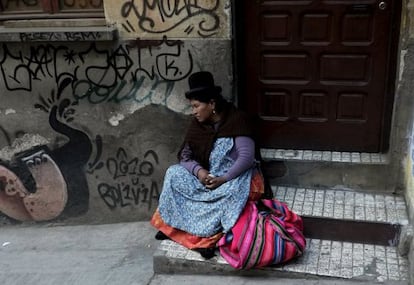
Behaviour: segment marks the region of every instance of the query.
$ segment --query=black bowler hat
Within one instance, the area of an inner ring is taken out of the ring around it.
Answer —
[[[205,71],[201,71],[192,74],[188,80],[190,90],[185,93],[186,99],[195,99],[206,102],[206,100],[213,99],[217,97],[221,93],[222,89],[220,86],[215,86],[213,75],[209,72]]]

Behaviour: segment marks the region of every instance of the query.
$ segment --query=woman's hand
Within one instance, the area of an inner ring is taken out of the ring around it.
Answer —
[[[197,174],[197,176],[199,180],[202,184],[206,186],[206,188],[213,190],[220,186],[227,181],[224,177],[215,177],[214,175],[210,174],[208,170],[204,169],[200,169]]]
[[[209,173],[210,174],[208,170],[201,168],[203,169],[200,169],[197,173],[197,177],[199,180],[203,185],[207,185],[208,177]]]
[[[224,177],[220,176],[221,177],[215,177],[211,175],[208,175],[206,181],[206,188],[211,189],[211,190],[215,189],[223,184],[227,181]]]

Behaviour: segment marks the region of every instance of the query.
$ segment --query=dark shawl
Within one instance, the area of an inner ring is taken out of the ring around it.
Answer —
[[[203,168],[209,169],[209,157],[215,141],[217,138],[226,137],[247,136],[253,138],[254,132],[252,122],[247,114],[237,109],[231,104],[227,109],[223,111],[222,117],[217,130],[215,130],[213,125],[206,123],[200,123],[194,118],[190,124],[182,147],[187,143],[191,148],[193,155],[192,159],[200,163]]]

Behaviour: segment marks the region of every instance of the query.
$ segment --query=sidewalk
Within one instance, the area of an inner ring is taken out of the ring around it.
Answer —
[[[2,227],[0,231],[0,285],[19,285],[28,284],[37,285],[50,284],[69,285],[120,284],[124,285],[133,284],[139,285],[184,284],[208,285],[215,284],[241,284],[248,285],[259,284],[268,285],[273,284],[296,285],[347,285],[356,283],[339,280],[313,280],[260,278],[226,276],[174,275],[153,275],[153,255],[160,242],[153,238],[156,232],[147,222],[136,222],[105,225],[53,226],[35,224],[31,226],[12,226]],[[364,281],[363,284],[371,284]],[[402,284],[400,283],[387,283],[391,284]]]
[[[149,284],[153,274],[152,256],[159,243],[153,237],[156,231],[146,222],[103,225],[49,227],[44,225],[35,225],[28,227],[13,226],[0,228],[0,284],[5,285],[42,284],[61,285],[72,284]]]

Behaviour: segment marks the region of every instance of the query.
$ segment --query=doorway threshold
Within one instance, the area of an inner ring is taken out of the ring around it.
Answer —
[[[314,161],[327,162],[349,163],[360,164],[388,164],[390,160],[388,153],[377,153],[355,152],[322,151],[314,150],[305,150],[283,149],[277,149],[261,148],[261,153],[262,159],[266,161],[278,160],[287,161],[309,161],[316,162]]]

